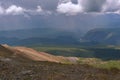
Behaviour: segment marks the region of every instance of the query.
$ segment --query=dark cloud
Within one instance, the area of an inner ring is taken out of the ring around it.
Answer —
[[[43,9],[52,10],[53,11],[54,9],[55,11],[58,4],[59,0],[39,0],[39,2]]]
[[[70,0],[73,2],[71,3],[78,4],[78,0]]]
[[[80,3],[80,5],[82,5],[84,11],[87,12],[100,12],[102,10],[103,6],[106,2],[106,0],[81,0]]]
[[[14,4],[19,6],[27,8],[33,9],[37,8],[35,7],[39,5],[44,9],[53,10],[55,10],[57,5],[58,5],[59,0],[1,0],[0,2],[2,3],[0,4],[6,7]]]

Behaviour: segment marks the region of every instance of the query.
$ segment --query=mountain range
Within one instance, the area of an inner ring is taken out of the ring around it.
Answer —
[[[18,45],[37,45],[35,44],[42,45],[79,45],[83,46],[88,45],[120,45],[120,36],[119,31],[120,33],[120,28],[97,28],[90,30],[84,34],[80,32],[69,31],[61,29],[51,28],[34,28],[32,29],[28,29],[14,30],[0,31],[0,42],[1,44]]]
[[[70,31],[63,30],[59,29],[51,28],[34,28],[32,29],[28,29],[16,30],[8,31],[10,30],[6,31],[0,31],[0,43],[3,44],[18,45],[27,45],[31,44],[29,45],[36,44],[70,44],[68,43],[76,44],[77,42],[77,40],[81,34],[79,33],[81,32],[78,33]]]

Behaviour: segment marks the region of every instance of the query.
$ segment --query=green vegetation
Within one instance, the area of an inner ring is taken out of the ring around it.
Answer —
[[[104,62],[99,64],[94,64],[93,66],[100,68],[105,68],[110,69],[115,68],[120,69],[120,61],[106,61],[108,62]]]
[[[55,55],[61,56],[65,56],[70,57],[68,56],[76,57],[91,58],[99,58],[103,60],[119,60],[120,58],[120,51],[119,46],[114,47],[116,46],[109,46],[111,45],[107,46],[93,46],[89,47],[81,46],[41,46],[37,45],[39,46],[28,46],[35,49],[36,49],[36,50],[45,52]]]
[[[90,57],[94,56],[92,54],[88,54],[92,51],[86,49],[74,47],[67,47],[63,46],[65,47],[60,46],[56,46],[46,47],[48,46],[44,47],[46,46],[42,47],[38,46],[33,46],[35,47],[31,47],[39,51],[47,52],[48,53],[55,55],[61,56],[65,56],[70,57],[70,56],[79,57]]]
[[[97,68],[110,69],[114,68],[119,69],[120,69],[120,60],[116,60],[104,61],[101,60],[96,58],[79,58],[78,63],[79,64],[87,64]]]

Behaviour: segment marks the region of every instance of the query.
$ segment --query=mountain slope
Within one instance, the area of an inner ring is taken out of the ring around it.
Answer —
[[[120,36],[119,31],[120,33],[120,28],[97,28],[99,29],[95,29],[88,31],[82,39],[84,41],[91,42],[95,42],[101,44],[115,45],[120,45]]]
[[[38,52],[35,50],[30,48],[22,47],[15,47],[13,48],[21,52],[22,54],[23,55],[28,58],[36,61],[44,61],[57,62],[62,62],[62,58],[57,57],[44,52]],[[64,58],[63,59],[64,61]]]

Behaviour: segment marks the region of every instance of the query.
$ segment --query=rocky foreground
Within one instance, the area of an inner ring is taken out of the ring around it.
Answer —
[[[109,70],[103,69],[98,69],[91,67],[87,65],[78,65],[62,64],[58,63],[44,62],[34,62],[20,63],[20,62],[18,63],[14,62],[14,63],[7,61],[0,61],[0,80],[120,80],[120,70],[119,70],[115,68]]]
[[[59,57],[61,58],[55,58],[52,56],[47,56],[49,55],[44,53],[44,57],[44,58],[41,57],[40,56],[36,58],[34,59],[33,53],[30,52],[34,52],[34,50],[28,48],[24,48],[24,49],[20,47],[13,48],[5,45],[1,45],[0,48],[0,80],[120,80],[120,70],[116,68],[106,69],[102,69],[96,68],[83,64],[84,65],[76,64],[66,64],[59,62],[62,58],[62,61],[66,60],[66,59]],[[53,57],[48,59],[47,59],[45,56],[51,57]],[[27,56],[28,54],[32,54],[31,56]],[[74,61],[74,59],[73,58],[69,59]],[[44,61],[39,61],[42,59]],[[36,53],[34,54],[37,54],[37,52],[35,50]],[[42,57],[43,55],[42,53],[42,55],[40,54]],[[40,57],[40,60],[38,60],[39,58]],[[50,61],[47,60],[51,59],[50,60]],[[51,60],[52,59],[52,62]]]

